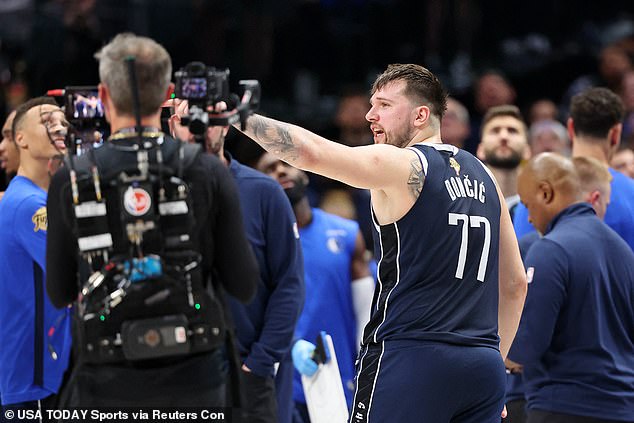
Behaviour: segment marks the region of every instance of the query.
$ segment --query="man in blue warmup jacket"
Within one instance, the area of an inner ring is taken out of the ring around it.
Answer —
[[[229,169],[238,187],[245,230],[259,264],[260,276],[256,296],[252,302],[245,305],[228,295],[227,298],[236,329],[239,351],[242,360],[241,387],[243,394],[243,421],[251,423],[290,423],[292,410],[292,368],[290,350],[296,323],[304,301],[304,268],[296,220],[289,202],[279,184],[260,172],[240,163],[224,150],[224,140],[229,127],[208,127],[205,134],[205,149],[208,153],[216,155]],[[170,125],[174,133],[180,140],[191,141],[193,137],[187,128],[179,124],[179,117],[187,114],[187,102],[181,102],[176,109]],[[276,378],[276,365],[280,370]]]
[[[311,359],[315,348],[314,342],[322,330],[332,337],[345,396],[349,409],[354,395],[354,365],[361,340],[362,332],[369,318],[375,283],[370,272],[364,239],[357,222],[331,214],[317,208],[311,208],[306,193],[308,177],[305,173],[283,162],[269,153],[265,153],[257,162],[257,168],[277,180],[281,185],[292,204],[297,220],[304,257],[306,290],[306,302],[299,319],[295,333],[296,341],[292,350],[293,362],[296,368],[293,386],[293,396],[296,412],[294,418],[295,423],[310,422],[300,374],[311,376],[317,371],[317,364]]]
[[[607,166],[595,159],[587,157],[577,157],[572,159],[581,187],[581,200],[590,204],[599,219],[603,220],[610,200],[610,185],[612,178]],[[526,406],[525,391],[521,373],[512,373],[507,376],[506,404],[508,411],[508,422],[513,423],[526,423]],[[541,236],[535,231],[526,235],[519,240],[520,252],[524,261],[530,248]]]
[[[590,204],[583,202],[580,178],[571,160],[551,153],[543,153],[532,159],[521,172],[519,178],[519,193],[528,210],[531,222],[544,236],[531,247],[526,256],[527,277],[529,284],[527,299],[518,332],[509,354],[508,368],[519,369],[522,364],[526,389],[529,423],[598,423],[634,421],[634,253],[622,239],[598,218]]]

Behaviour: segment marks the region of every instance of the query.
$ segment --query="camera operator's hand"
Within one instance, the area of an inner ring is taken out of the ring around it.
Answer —
[[[190,143],[195,143],[195,136],[189,131],[189,128],[181,123],[181,118],[189,113],[188,103],[187,100],[175,99],[168,100],[173,105],[174,111],[168,121],[172,137]]]
[[[223,149],[225,136],[228,132],[229,128],[228,126],[209,126],[206,131],[205,138],[205,147],[206,151],[212,154],[217,155],[221,153],[219,152]],[[217,113],[221,113],[227,110],[227,106],[226,102],[222,101],[217,103],[213,109],[213,112]]]
[[[191,143],[196,142],[196,138],[191,132],[188,127],[182,124],[182,117],[187,116],[189,112],[188,100],[172,99],[169,103],[173,103],[174,111],[169,120],[170,131],[172,136],[183,141]],[[225,137],[229,129],[229,126],[214,126],[206,127],[204,145],[206,152],[219,156],[221,156],[223,151]],[[227,103],[222,101],[215,104],[213,108],[210,106],[207,110],[208,113],[221,113],[227,111]]]

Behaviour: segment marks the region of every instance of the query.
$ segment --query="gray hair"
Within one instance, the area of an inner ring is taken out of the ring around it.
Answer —
[[[447,109],[446,114],[449,109],[453,107],[457,118],[460,122],[466,125],[470,125],[470,116],[467,108],[460,102],[452,97],[447,97]]]
[[[99,73],[101,82],[107,86],[114,105],[119,114],[134,116],[132,89],[126,58],[134,57],[139,94],[141,116],[146,116],[156,113],[164,100],[171,79],[172,67],[171,59],[166,49],[150,38],[135,35],[131,33],[123,33],[117,35],[113,40],[96,53],[94,57],[99,61]]]
[[[551,132],[560,139],[561,142],[567,146],[570,146],[570,142],[567,131],[563,124],[557,121],[547,120],[539,121],[531,125],[529,132],[529,143],[531,143],[532,139],[546,132]]]

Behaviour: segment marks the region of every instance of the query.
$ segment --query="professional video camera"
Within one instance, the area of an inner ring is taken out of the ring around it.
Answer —
[[[225,126],[240,122],[243,127],[248,116],[258,109],[260,98],[260,86],[258,80],[242,80],[238,83],[245,89],[242,97],[231,93],[229,87],[229,69],[221,70],[208,66],[200,62],[191,62],[175,73],[175,93],[177,98],[187,100],[189,105],[189,114],[181,118],[181,123],[189,127],[190,132],[198,137],[202,137],[209,126]],[[215,111],[216,104],[224,101],[227,105],[227,109],[221,112]]]
[[[58,101],[64,110],[67,119],[71,125],[68,132],[66,140],[66,144],[70,154],[77,156],[84,154],[87,150],[101,145],[107,136],[109,127],[105,119],[104,107],[101,101],[98,97],[98,90],[96,86],[70,86],[63,89],[50,90],[46,93],[50,96],[62,98]]]

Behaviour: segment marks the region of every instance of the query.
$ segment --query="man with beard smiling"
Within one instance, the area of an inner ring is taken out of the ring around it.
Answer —
[[[481,139],[477,149],[477,157],[484,162],[494,175],[504,196],[512,218],[514,214],[514,208],[519,202],[519,197],[517,189],[517,179],[520,163],[524,160],[528,160],[531,154],[528,142],[527,129],[519,109],[512,105],[494,106],[488,110],[483,119]]]

